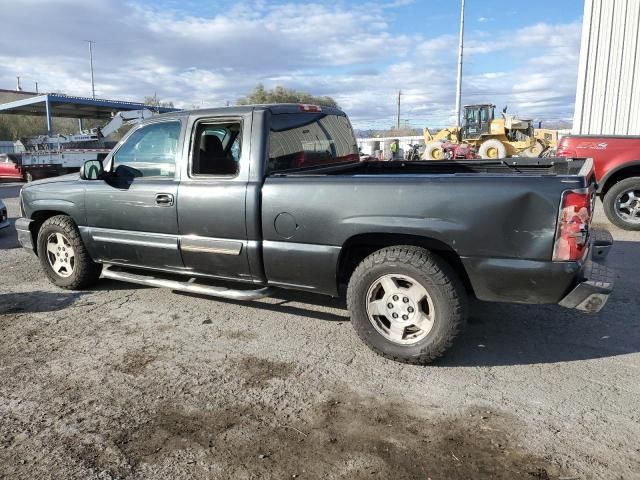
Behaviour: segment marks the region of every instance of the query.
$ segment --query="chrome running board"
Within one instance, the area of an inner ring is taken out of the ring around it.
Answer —
[[[266,287],[255,290],[237,290],[226,288],[193,283],[191,279],[187,281],[172,280],[158,277],[148,273],[142,274],[134,273],[117,269],[108,265],[104,265],[102,272],[102,277],[115,280],[155,287],[166,288],[174,290],[197,294],[236,300],[257,300],[268,296],[272,293],[272,288]]]

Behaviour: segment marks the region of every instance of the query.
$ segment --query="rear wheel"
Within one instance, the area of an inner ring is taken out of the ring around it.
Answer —
[[[82,289],[90,286],[98,280],[103,266],[93,262],[88,253],[83,243],[76,225],[70,217],[63,215],[59,215],[47,219],[42,225],[38,233],[37,244],[38,255],[43,269],[51,281],[57,286],[68,289]]]
[[[426,160],[442,160],[444,157],[442,149],[442,142],[433,142],[426,145],[425,150],[422,157]]]
[[[483,142],[480,146],[478,152],[482,159],[497,159],[506,157],[506,148],[504,144],[500,141],[496,139],[490,139]]]
[[[640,230],[640,177],[632,177],[620,181],[608,190],[603,199],[604,210],[607,217],[613,224],[623,229],[628,230],[636,231]]]
[[[544,151],[544,145],[538,140],[536,140],[534,144],[530,147],[522,151],[521,154],[522,156],[535,158],[536,157],[540,157],[541,155]]]
[[[355,331],[368,347],[377,353],[390,359],[415,364],[426,364],[441,356],[450,346],[463,325],[466,306],[466,295],[460,280],[449,265],[425,249],[412,246],[397,246],[380,250],[367,257],[354,271],[348,286],[347,301]]]

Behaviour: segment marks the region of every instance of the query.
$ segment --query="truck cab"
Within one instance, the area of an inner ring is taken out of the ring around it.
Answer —
[[[487,104],[482,104],[480,105],[465,105],[464,110],[464,121],[461,134],[463,140],[470,139],[476,139],[491,133],[491,123],[494,119],[495,105]]]

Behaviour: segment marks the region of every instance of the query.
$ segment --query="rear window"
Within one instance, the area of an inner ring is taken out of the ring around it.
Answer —
[[[295,114],[275,114],[271,116],[271,121],[269,137],[269,146],[268,173],[284,171],[307,167],[332,165],[357,161],[359,158],[357,144],[349,121],[346,116],[320,113],[299,113]]]

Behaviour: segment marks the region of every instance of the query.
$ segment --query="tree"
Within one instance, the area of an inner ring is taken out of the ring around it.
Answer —
[[[298,103],[313,104],[334,107],[338,106],[337,102],[329,96],[314,96],[308,92],[298,91],[294,89],[289,89],[281,86],[277,86],[272,90],[266,90],[262,84],[258,84],[250,94],[237,100],[237,105],[283,103]]]
[[[174,106],[173,102],[169,101],[162,101],[158,98],[156,93],[155,92],[153,96],[145,96],[143,102],[144,104],[148,106],[159,107],[165,107],[174,108]]]

